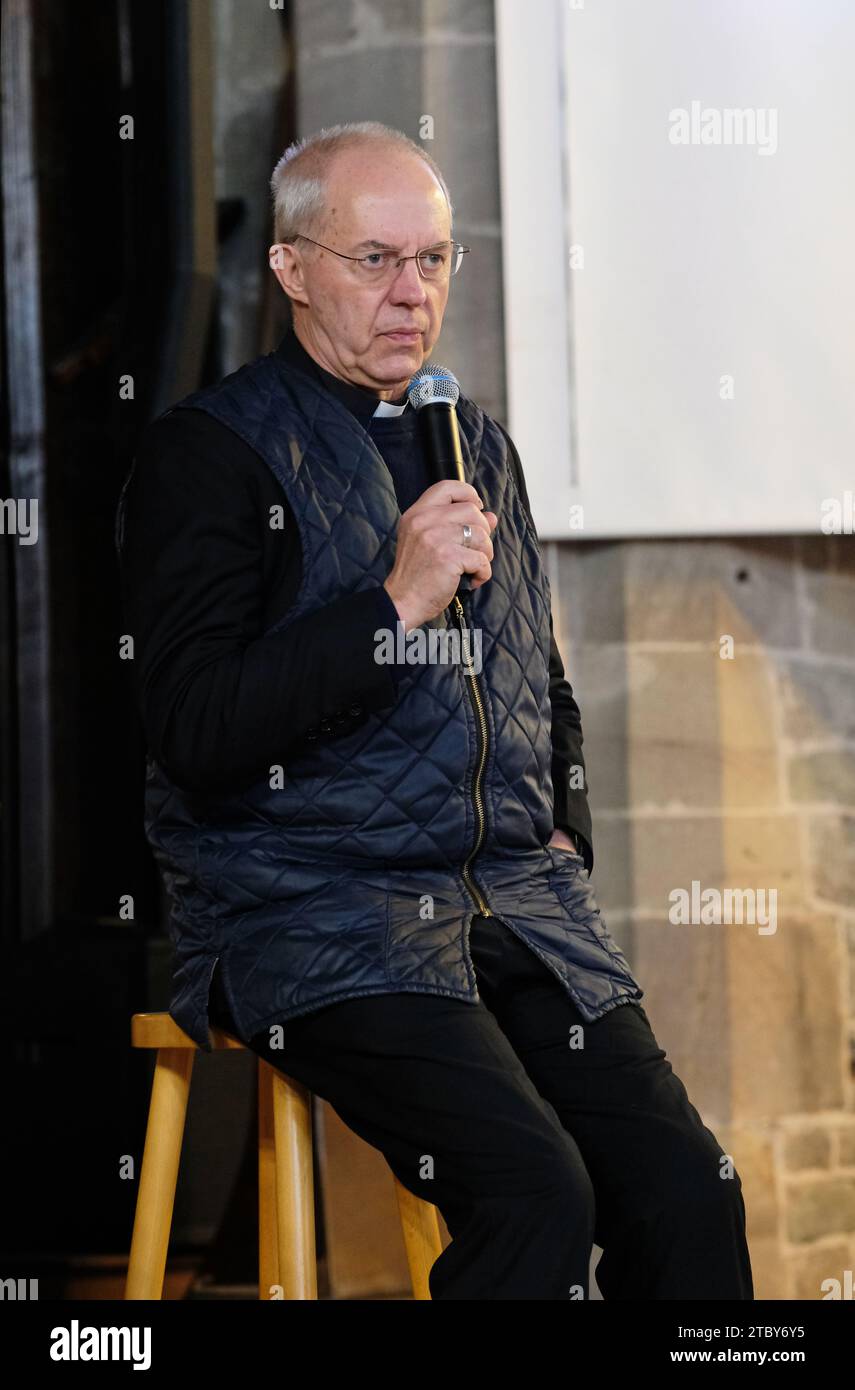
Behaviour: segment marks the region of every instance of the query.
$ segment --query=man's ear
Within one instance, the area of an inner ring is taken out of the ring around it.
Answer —
[[[299,253],[291,243],[274,243],[269,248],[269,265],[283,290],[291,300],[304,305],[309,304],[305,284],[304,267]]]

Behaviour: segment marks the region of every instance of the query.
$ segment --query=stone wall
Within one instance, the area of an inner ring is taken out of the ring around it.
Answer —
[[[558,641],[582,711],[594,828],[594,884],[608,924],[627,951],[646,991],[645,1009],[689,1095],[736,1164],[744,1185],[758,1298],[821,1298],[821,1283],[855,1269],[855,1120],[851,1063],[855,1038],[855,772],[855,548],[846,537],[561,544],[551,546]],[[706,888],[776,888],[776,931],[761,931],[759,922],[672,925],[670,893],[694,881]],[[719,654],[726,635],[734,639],[732,660]]]

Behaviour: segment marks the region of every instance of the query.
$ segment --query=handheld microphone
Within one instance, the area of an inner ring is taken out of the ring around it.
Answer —
[[[412,407],[418,413],[425,439],[429,463],[434,481],[450,479],[466,482],[456,414],[456,406],[460,393],[459,381],[450,370],[435,363],[430,363],[423,366],[412,378],[407,387],[407,396]],[[470,591],[472,576],[463,572],[457,590]]]

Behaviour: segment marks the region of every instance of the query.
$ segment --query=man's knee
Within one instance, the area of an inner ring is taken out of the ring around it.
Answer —
[[[577,1223],[581,1218],[593,1228],[595,1217],[595,1195],[592,1180],[579,1151],[569,1136],[564,1140],[557,1134],[554,1143],[540,1152],[536,1160],[529,1156],[528,1161],[520,1164],[516,1196],[536,1202],[553,1213],[558,1220],[570,1214]]]
[[[488,1203],[495,1208],[501,1208],[508,1214],[538,1210],[560,1220],[568,1212],[577,1220],[582,1216],[593,1224],[595,1207],[595,1195],[591,1178],[578,1150],[568,1135],[565,1141],[557,1134],[551,1142],[539,1144],[534,1151],[519,1149],[499,1165],[493,1159],[487,1171],[472,1172],[465,1184],[467,1191],[463,1199],[466,1206]]]
[[[696,1133],[688,1134],[678,1162],[670,1175],[665,1174],[666,1209],[683,1217],[690,1213],[695,1222],[704,1221],[707,1225],[726,1221],[734,1216],[740,1219],[745,1214],[741,1180],[731,1155],[725,1153],[710,1135],[700,1139]]]

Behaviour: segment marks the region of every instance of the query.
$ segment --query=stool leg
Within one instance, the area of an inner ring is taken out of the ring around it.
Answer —
[[[259,1300],[269,1300],[272,1296],[272,1290],[280,1284],[279,1269],[279,1236],[277,1216],[276,1165],[273,1119],[273,1087],[274,1069],[259,1056],[258,1061],[258,1165],[259,1213]]]
[[[167,1254],[191,1076],[195,1053],[192,1048],[163,1048],[158,1050],[154,1074],[129,1260],[125,1300],[158,1300],[162,1298]]]
[[[275,1069],[272,1081],[274,1138],[275,1143],[279,1269],[279,1279],[285,1300],[317,1300],[317,1267],[315,1241],[312,1146],[311,1095],[305,1087]]]
[[[429,1273],[433,1264],[442,1252],[442,1246],[436,1207],[410,1191],[395,1177],[395,1187],[414,1299],[419,1301],[430,1300]]]

